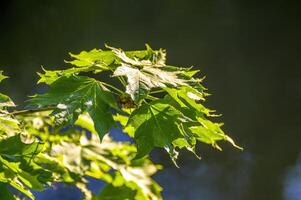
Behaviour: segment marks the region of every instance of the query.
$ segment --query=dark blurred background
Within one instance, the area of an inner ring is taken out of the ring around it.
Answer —
[[[221,199],[232,200],[242,199],[251,200],[275,200],[279,199],[292,200],[301,199],[301,166],[299,156],[301,148],[300,115],[301,110],[300,29],[300,10],[298,4],[288,0],[276,1],[202,0],[153,0],[149,1],[119,0],[107,0],[65,1],[43,0],[9,1],[2,0],[0,16],[0,67],[12,78],[0,85],[1,91],[8,93],[19,105],[30,95],[38,91],[40,87],[35,85],[38,78],[35,72],[41,71],[40,66],[44,65],[48,69],[60,68],[64,66],[63,60],[68,58],[67,52],[77,53],[94,48],[103,48],[104,43],[130,50],[144,48],[144,43],[149,43],[154,48],[162,47],[168,49],[168,63],[180,66],[195,66],[201,70],[201,74],[206,76],[205,85],[213,95],[207,100],[207,106],[214,108],[223,114],[222,118],[226,132],[245,148],[243,152],[234,149],[227,144],[223,144],[224,152],[218,152],[200,143],[198,150],[203,159],[199,161],[192,155],[183,151],[179,161],[180,169],[174,167],[165,152],[157,151],[152,154],[153,160],[164,165],[165,169],[154,178],[164,187],[163,197],[168,200],[217,200]],[[57,196],[50,199],[69,199]]]

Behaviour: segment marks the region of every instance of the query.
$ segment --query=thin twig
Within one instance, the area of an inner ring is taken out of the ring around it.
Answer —
[[[150,94],[153,94],[166,92],[166,91],[162,89],[162,90],[151,91]]]
[[[158,100],[159,98],[149,95],[148,94],[146,98],[152,100]]]
[[[36,113],[45,111],[49,111],[54,109],[57,107],[45,107],[47,108],[34,109],[24,110],[20,110],[14,111],[10,113],[7,114],[9,115],[13,115],[15,116],[20,115],[24,115]]]
[[[123,77],[118,76],[119,81],[121,82],[124,87],[127,85],[126,82]]]
[[[114,86],[110,84],[103,82],[99,81],[100,83],[104,85],[113,89],[121,94],[125,93]]]

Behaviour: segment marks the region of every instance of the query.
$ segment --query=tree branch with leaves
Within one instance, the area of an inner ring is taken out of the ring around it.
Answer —
[[[34,95],[28,100],[26,110],[14,110],[15,105],[9,97],[0,93],[0,199],[16,199],[23,196],[33,199],[32,190],[41,191],[54,184],[60,182],[76,186],[84,193],[84,199],[136,199],[157,200],[162,199],[161,194],[162,189],[151,177],[162,166],[153,164],[148,157],[149,153],[156,147],[161,148],[168,152],[176,167],[179,149],[186,149],[196,155],[195,148],[198,143],[207,143],[220,150],[218,142],[223,140],[229,142],[235,147],[241,149],[221,128],[222,124],[211,121],[212,117],[217,117],[213,110],[206,108],[203,104],[208,94],[202,84],[203,78],[196,78],[199,71],[192,68],[182,68],[166,64],[166,50],[153,50],[147,45],[146,50],[136,51],[126,51],[108,46],[106,50],[94,49],[90,51],[84,51],[79,54],[70,54],[72,60],[66,62],[70,67],[60,70],[47,70],[43,68],[43,72],[38,74],[40,78],[38,83],[48,85],[49,89],[46,93]],[[87,181],[85,177],[92,177],[108,183],[99,194],[94,194],[86,188]],[[110,129],[120,127],[124,133],[133,139],[133,143],[115,141],[109,137]],[[108,73],[112,81],[108,82],[90,75]],[[1,70],[0,75],[0,82],[6,78]],[[16,188],[20,193],[12,193],[10,188]]]

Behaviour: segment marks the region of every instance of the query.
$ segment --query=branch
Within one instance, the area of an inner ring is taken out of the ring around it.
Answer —
[[[14,116],[20,115],[24,115],[36,113],[45,111],[49,111],[54,109],[57,107],[48,107],[44,108],[36,109],[24,110],[20,110],[9,113],[7,114],[10,115],[16,115]]]

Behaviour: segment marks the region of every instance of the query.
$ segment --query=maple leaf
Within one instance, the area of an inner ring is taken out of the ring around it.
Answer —
[[[224,140],[229,142],[235,147],[242,150],[242,148],[236,145],[234,141],[228,136],[224,133],[222,129],[221,130],[222,123],[214,123],[204,118],[198,117],[197,119],[200,124],[201,125],[196,126],[192,126],[188,128],[193,132],[196,139],[204,143],[210,144],[215,148],[222,150],[220,146],[217,144],[217,140],[218,141]]]
[[[160,67],[165,66],[166,58],[166,51],[162,49],[155,51],[148,45],[146,45],[146,50],[144,51],[129,51],[125,52],[121,49],[119,49],[106,45],[107,48],[112,50],[112,51],[116,56],[116,57],[120,59],[122,64],[123,63],[128,64],[132,66],[144,67],[147,66],[156,67]]]
[[[74,75],[69,77],[62,77],[50,85],[50,89],[48,93],[36,96],[29,101],[29,106],[39,107],[37,108],[55,106],[54,110],[52,114],[55,118],[57,124],[61,125],[70,124],[74,124],[80,114],[81,114],[87,111],[93,120],[95,128],[101,139],[112,127],[116,126],[112,116],[112,109],[118,109],[115,98],[112,93],[99,82],[94,79],[86,77]]]
[[[169,85],[174,87],[179,86],[187,85],[186,80],[179,78],[178,76],[180,72],[174,71],[173,72],[164,70],[163,68],[155,68],[146,66],[141,69],[135,68],[127,64],[123,63],[114,71],[113,76],[127,76],[128,85],[126,87],[126,93],[128,93],[134,101],[138,102],[145,97],[152,88],[163,88]]]
[[[158,147],[165,148],[168,152],[173,160],[175,161],[177,157],[177,153],[174,148],[173,142],[180,138],[184,138],[182,131],[180,126],[181,122],[185,120],[183,114],[170,105],[160,100],[147,104],[141,106],[130,115],[127,125],[129,127],[133,127],[135,131],[134,134],[135,141],[137,145],[137,158],[140,158],[148,154],[154,147]]]
[[[165,148],[176,165],[176,161],[178,154],[176,148],[184,148],[192,152],[198,157],[195,152],[195,146],[197,141],[209,144],[218,149],[221,150],[221,149],[217,142],[222,140],[230,142],[235,147],[241,149],[241,147],[237,146],[232,139],[223,132],[220,124],[209,121],[206,117],[215,115],[210,112],[214,112],[206,108],[201,104],[197,102],[202,99],[203,96],[197,91],[186,86],[179,89],[168,89],[168,94],[162,99],[143,104],[132,113],[128,119],[127,128],[132,130],[132,134],[137,145],[137,159],[146,155],[155,147]]]

